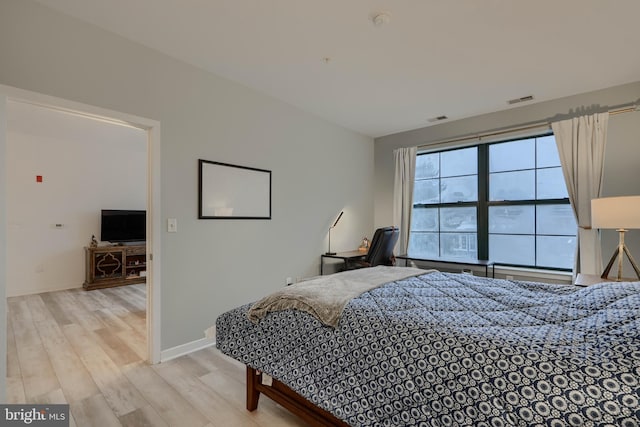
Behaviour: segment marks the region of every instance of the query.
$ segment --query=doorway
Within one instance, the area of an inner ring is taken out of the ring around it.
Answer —
[[[7,170],[7,113],[11,103],[19,103],[33,105],[72,115],[142,130],[145,134],[147,145],[146,153],[147,197],[147,261],[146,304],[147,360],[154,364],[160,361],[160,230],[160,123],[156,121],[61,99],[40,94],[0,85],[0,158],[4,159],[3,170]],[[0,280],[0,294],[4,299],[7,295],[7,246],[7,221],[6,214],[7,188],[6,175],[0,181],[0,246],[0,271],[4,271]],[[1,335],[3,343],[0,347],[0,356],[6,355],[6,338],[4,330]],[[5,372],[1,372],[0,389],[4,395]],[[52,226],[60,225],[64,230],[64,222],[53,220]],[[6,318],[5,306],[1,308],[0,317]],[[35,176],[35,180],[46,178]]]

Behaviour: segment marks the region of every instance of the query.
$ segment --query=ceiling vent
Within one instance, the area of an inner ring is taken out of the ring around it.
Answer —
[[[523,97],[512,99],[507,101],[508,104],[511,105],[523,102],[531,101],[534,99],[533,95],[529,95]]]
[[[439,116],[435,117],[426,120],[431,123],[448,119],[448,116],[444,115]]]

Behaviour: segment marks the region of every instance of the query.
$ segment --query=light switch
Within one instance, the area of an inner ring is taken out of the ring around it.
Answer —
[[[177,232],[177,219],[175,218],[169,218],[167,224],[167,231],[171,233],[173,233]]]

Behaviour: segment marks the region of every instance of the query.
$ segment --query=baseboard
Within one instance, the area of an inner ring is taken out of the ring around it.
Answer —
[[[196,351],[215,345],[215,339],[207,338],[203,338],[194,341],[161,351],[160,362],[165,362]]]
[[[16,297],[32,295],[51,292],[56,292],[68,290],[78,289],[82,289],[82,285],[78,286],[74,286],[55,288],[41,288],[31,289],[26,291],[22,290],[17,291],[12,289],[7,289],[7,298],[12,297]]]

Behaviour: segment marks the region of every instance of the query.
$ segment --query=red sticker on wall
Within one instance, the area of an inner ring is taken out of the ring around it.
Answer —
[[[41,175],[37,175],[36,178],[36,182],[41,183],[43,182],[43,177]]]

